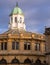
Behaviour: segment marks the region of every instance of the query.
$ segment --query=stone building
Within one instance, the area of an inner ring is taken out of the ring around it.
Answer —
[[[50,27],[46,27],[45,29],[45,33],[44,33],[46,37],[46,44],[47,46],[46,55],[49,65],[50,65]]]
[[[6,65],[13,65],[17,64],[15,65],[19,64],[23,65],[21,64],[27,64],[34,63],[41,60],[42,64],[44,60],[45,62],[46,60],[46,54],[45,56],[46,50],[46,45],[45,41],[46,43],[45,36],[46,35],[34,33],[26,31],[26,26],[24,20],[24,15],[22,11],[18,6],[17,4],[16,6],[12,11],[10,15],[10,19],[9,26],[7,27],[9,27],[8,31],[4,32],[5,33],[0,34],[0,64],[2,65],[6,64],[4,65],[8,64]]]

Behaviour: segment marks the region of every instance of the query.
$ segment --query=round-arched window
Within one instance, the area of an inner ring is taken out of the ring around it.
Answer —
[[[20,63],[18,59],[16,59],[16,57],[10,62],[13,64]]]
[[[27,58],[28,59],[25,59],[24,63],[31,63],[31,60]]]
[[[0,61],[0,64],[7,64],[7,62],[3,57]]]

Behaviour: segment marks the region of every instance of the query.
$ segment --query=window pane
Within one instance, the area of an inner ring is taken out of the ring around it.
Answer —
[[[30,50],[30,45],[28,45],[28,50]]]
[[[30,50],[30,42],[25,42],[24,45],[24,49],[26,50]]]
[[[7,42],[5,42],[4,49],[7,50]]]
[[[1,44],[1,50],[3,50],[3,41]]]
[[[35,45],[35,49],[37,52],[37,42]]]
[[[24,50],[28,49],[27,48],[27,44],[24,44]]]
[[[35,43],[35,49],[36,51],[40,51],[40,44],[39,43]]]
[[[38,42],[37,46],[39,52],[40,50],[40,44]]]
[[[16,50],[19,49],[19,42],[16,42]]]
[[[12,49],[15,50],[15,42],[12,42]]]
[[[17,17],[15,17],[15,21],[17,24]]]
[[[27,49],[30,50],[30,42],[27,42]]]

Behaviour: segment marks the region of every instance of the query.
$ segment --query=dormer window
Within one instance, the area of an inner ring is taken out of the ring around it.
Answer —
[[[15,23],[17,23],[17,17],[15,17]]]

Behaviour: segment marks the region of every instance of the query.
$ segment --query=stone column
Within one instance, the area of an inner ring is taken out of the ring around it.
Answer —
[[[24,42],[25,41],[21,40],[20,41],[19,48],[21,53],[24,49]]]
[[[31,45],[31,50],[34,54],[35,48],[35,42],[36,41],[32,40]]]
[[[8,39],[7,46],[8,51],[9,53],[12,49],[12,40],[10,39]]]
[[[42,54],[43,53],[45,52],[45,43],[42,42],[40,46]]]

